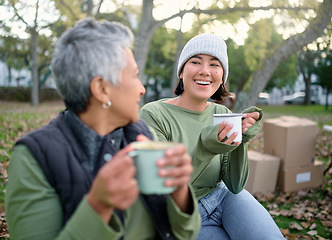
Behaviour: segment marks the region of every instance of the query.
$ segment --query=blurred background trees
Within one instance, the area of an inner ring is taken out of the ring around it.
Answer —
[[[255,103],[260,92],[269,91],[274,88],[293,87],[298,75],[302,74],[308,90],[306,104],[310,103],[310,87],[312,74],[318,77],[316,83],[325,88],[328,94],[331,90],[331,75],[327,74],[331,67],[331,29],[332,1],[311,0],[291,1],[287,0],[273,1],[245,0],[176,1],[169,3],[159,0],[126,1],[116,0],[76,0],[72,1],[56,0],[0,0],[0,60],[6,64],[9,72],[8,81],[13,81],[10,75],[11,69],[29,69],[31,73],[32,105],[39,104],[39,90],[52,77],[49,66],[55,42],[62,33],[80,19],[91,17],[100,20],[119,21],[131,28],[135,35],[134,53],[140,70],[140,78],[147,89],[144,102],[172,95],[172,90],[177,81],[175,74],[177,56],[188,39],[200,33],[209,32],[221,35],[227,42],[230,65],[229,90],[237,94],[237,101],[234,110],[238,111]]]

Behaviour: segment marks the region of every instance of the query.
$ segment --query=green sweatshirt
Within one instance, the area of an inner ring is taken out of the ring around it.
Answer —
[[[62,210],[60,201],[55,189],[51,187],[41,169],[27,147],[23,145],[19,145],[14,148],[8,171],[9,178],[5,200],[7,221],[12,239],[18,240],[22,239],[29,240],[71,239],[84,240],[106,240],[119,239],[123,235],[125,240],[154,239],[155,235],[155,228],[150,214],[143,205],[139,197],[136,202],[124,212],[125,226],[122,225],[121,221],[115,213],[107,225],[92,208],[84,197],[74,213],[65,226],[62,226]],[[190,215],[183,213],[177,206],[169,195],[167,204],[167,208],[172,229],[177,239],[195,239],[200,229],[200,219],[197,205],[194,200],[194,212]]]
[[[152,127],[161,141],[171,141],[184,143],[193,160],[194,171],[192,175],[191,182],[198,200],[199,199],[212,192],[222,180],[233,193],[239,193],[245,186],[249,172],[247,150],[249,141],[256,135],[259,130],[263,113],[260,109],[253,107],[246,109],[243,113],[256,111],[260,113],[259,121],[249,128],[243,136],[241,145],[237,146],[226,144],[218,141],[217,136],[219,125],[213,126],[213,114],[230,112],[230,110],[223,105],[212,103],[202,112],[193,111],[163,102],[167,99],[163,99],[149,103],[142,107],[140,111],[140,118],[146,121],[150,127]]]

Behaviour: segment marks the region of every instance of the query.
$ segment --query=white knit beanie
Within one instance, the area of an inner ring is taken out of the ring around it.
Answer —
[[[181,53],[179,58],[177,71],[177,75],[179,78],[183,67],[188,60],[192,57],[199,54],[203,54],[210,55],[218,59],[222,65],[224,73],[223,74],[223,83],[225,84],[227,80],[228,74],[228,62],[227,47],[225,41],[220,37],[213,34],[205,33],[196,36],[188,41],[184,47]]]

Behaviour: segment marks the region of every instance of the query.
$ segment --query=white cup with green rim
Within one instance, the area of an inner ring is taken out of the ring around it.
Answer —
[[[132,142],[131,144],[136,149],[128,154],[133,157],[136,168],[136,178],[138,182],[138,187],[141,193],[146,194],[168,194],[174,191],[176,187],[169,187],[164,185],[166,178],[161,177],[157,174],[160,169],[157,165],[157,160],[165,156],[165,151],[169,148],[175,147],[177,144],[173,142],[151,141]]]
[[[233,124],[233,127],[227,135],[227,137],[229,137],[235,132],[239,133],[238,134],[234,140],[234,142],[242,142],[242,114],[238,113],[221,113],[219,114],[213,114],[213,125],[218,125],[224,121],[226,121]]]

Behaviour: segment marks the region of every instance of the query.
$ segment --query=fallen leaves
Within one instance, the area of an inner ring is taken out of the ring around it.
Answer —
[[[282,234],[288,239],[319,239],[324,240],[325,238],[318,235],[320,229],[325,229],[325,235],[327,232],[330,240],[332,237],[332,191],[330,187],[332,182],[332,180],[325,180],[324,184],[318,188],[303,190],[296,192],[280,192],[264,194],[257,193],[253,195],[261,202],[268,210],[272,217],[276,220],[281,217],[285,217],[291,221],[281,229]],[[332,177],[332,169],[330,169],[327,174]],[[277,223],[281,223],[276,221]]]
[[[254,195],[258,201],[262,203],[267,209],[278,225],[282,223],[281,231],[286,239],[302,239],[319,240],[332,239],[332,168],[325,175],[323,186],[313,189],[302,190],[295,192],[280,192],[263,194],[257,193]],[[316,158],[330,158],[332,150],[332,134],[327,132],[321,131],[317,137],[316,148]],[[256,151],[264,152],[263,135],[261,131],[249,144],[249,149]]]
[[[307,232],[308,235],[313,236],[317,235],[318,232],[314,230]]]
[[[0,237],[1,239],[5,239],[9,237],[9,235],[7,229],[7,225],[5,215],[4,209],[1,209],[0,216]]]
[[[322,225],[328,227],[332,227],[332,221],[322,221]]]
[[[303,227],[297,223],[296,222],[292,222],[289,227],[291,229],[296,229],[300,231],[303,230]]]
[[[287,193],[283,192],[262,194],[257,193],[255,196],[267,209],[276,221],[278,225],[282,223],[279,218],[289,219],[285,226],[279,227],[286,239],[303,240],[301,239],[316,240],[323,240],[332,239],[332,192],[331,188],[332,184],[332,168],[327,172],[324,184],[318,188],[298,191],[298,192]],[[10,106],[0,113],[0,191],[0,195],[4,193],[3,186],[7,179],[7,174],[6,170],[8,166],[12,146],[17,139],[33,129],[46,124],[50,119],[54,118],[63,106],[63,105],[42,106],[37,108],[30,107],[27,103],[22,108],[22,104],[18,104],[14,106]],[[316,144],[316,158],[329,157],[332,151],[332,133],[320,132]],[[9,235],[7,231],[7,226],[4,208],[1,205],[4,200],[0,198],[0,239],[8,239]],[[263,140],[263,133],[259,132],[257,136],[249,143],[249,149],[256,151],[263,152],[264,143]]]
[[[5,215],[4,202],[5,187],[7,180],[7,170],[12,149],[13,146],[17,139],[36,128],[46,124],[60,112],[64,107],[62,102],[56,102],[49,104],[42,104],[37,107],[33,107],[25,103],[10,104],[7,106],[5,102],[1,102],[0,109],[0,239],[9,239],[9,234],[7,228],[7,224]]]

